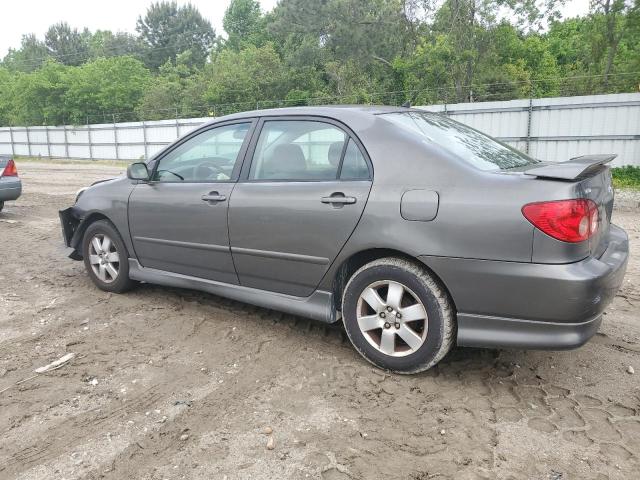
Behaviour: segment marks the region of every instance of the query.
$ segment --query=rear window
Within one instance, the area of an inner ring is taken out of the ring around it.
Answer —
[[[500,142],[472,128],[451,119],[445,116],[428,112],[398,112],[381,115],[386,119],[406,129],[418,134],[427,140],[437,144],[453,153],[463,160],[477,168],[485,171],[496,170],[504,170],[526,166],[539,163],[539,160],[534,159],[510,146]]]

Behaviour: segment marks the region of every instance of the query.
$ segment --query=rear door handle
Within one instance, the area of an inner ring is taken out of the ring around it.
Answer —
[[[329,196],[321,198],[321,202],[327,204],[336,204],[340,205],[351,204],[356,204],[356,197],[345,196],[342,192],[337,192]]]
[[[218,194],[218,192],[209,192],[211,193],[202,195],[201,199],[204,201],[212,203],[215,202],[222,202],[226,200],[226,196]]]

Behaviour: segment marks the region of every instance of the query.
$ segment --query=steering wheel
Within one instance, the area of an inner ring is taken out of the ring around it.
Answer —
[[[194,167],[194,173],[195,178],[201,178],[205,177],[209,179],[217,179],[218,175],[222,174],[226,176],[227,175],[221,167],[213,161],[218,160],[227,163],[229,159],[215,157],[206,160],[200,163]],[[211,173],[203,175],[202,176],[203,170],[207,170]]]

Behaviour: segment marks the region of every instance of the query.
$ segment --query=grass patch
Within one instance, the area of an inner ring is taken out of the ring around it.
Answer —
[[[22,163],[40,163],[47,164],[70,165],[99,165],[121,167],[125,168],[132,162],[119,160],[89,160],[67,159],[55,159],[36,157],[15,156],[14,159],[19,166]]]
[[[612,173],[614,187],[618,189],[621,188],[625,188],[640,189],[640,167],[636,166],[624,166],[611,169]]]

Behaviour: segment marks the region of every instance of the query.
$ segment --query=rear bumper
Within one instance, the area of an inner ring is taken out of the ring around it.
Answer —
[[[22,189],[22,185],[20,179],[16,177],[2,177],[0,180],[0,201],[9,201],[18,199],[20,197]]]
[[[602,320],[601,315],[582,323],[565,323],[533,321],[494,317],[469,314],[460,314],[457,316],[458,324],[457,345],[464,346],[492,348],[512,348],[546,350],[565,350],[579,347],[586,343],[598,330]]]
[[[600,258],[590,257],[579,262],[568,264],[541,264],[427,257],[420,257],[443,281],[450,291],[458,312],[458,344],[466,346],[548,349],[565,349],[579,347],[595,334],[601,321],[601,314],[613,299],[622,283],[628,260],[628,238],[625,231],[611,224],[608,246]]]

